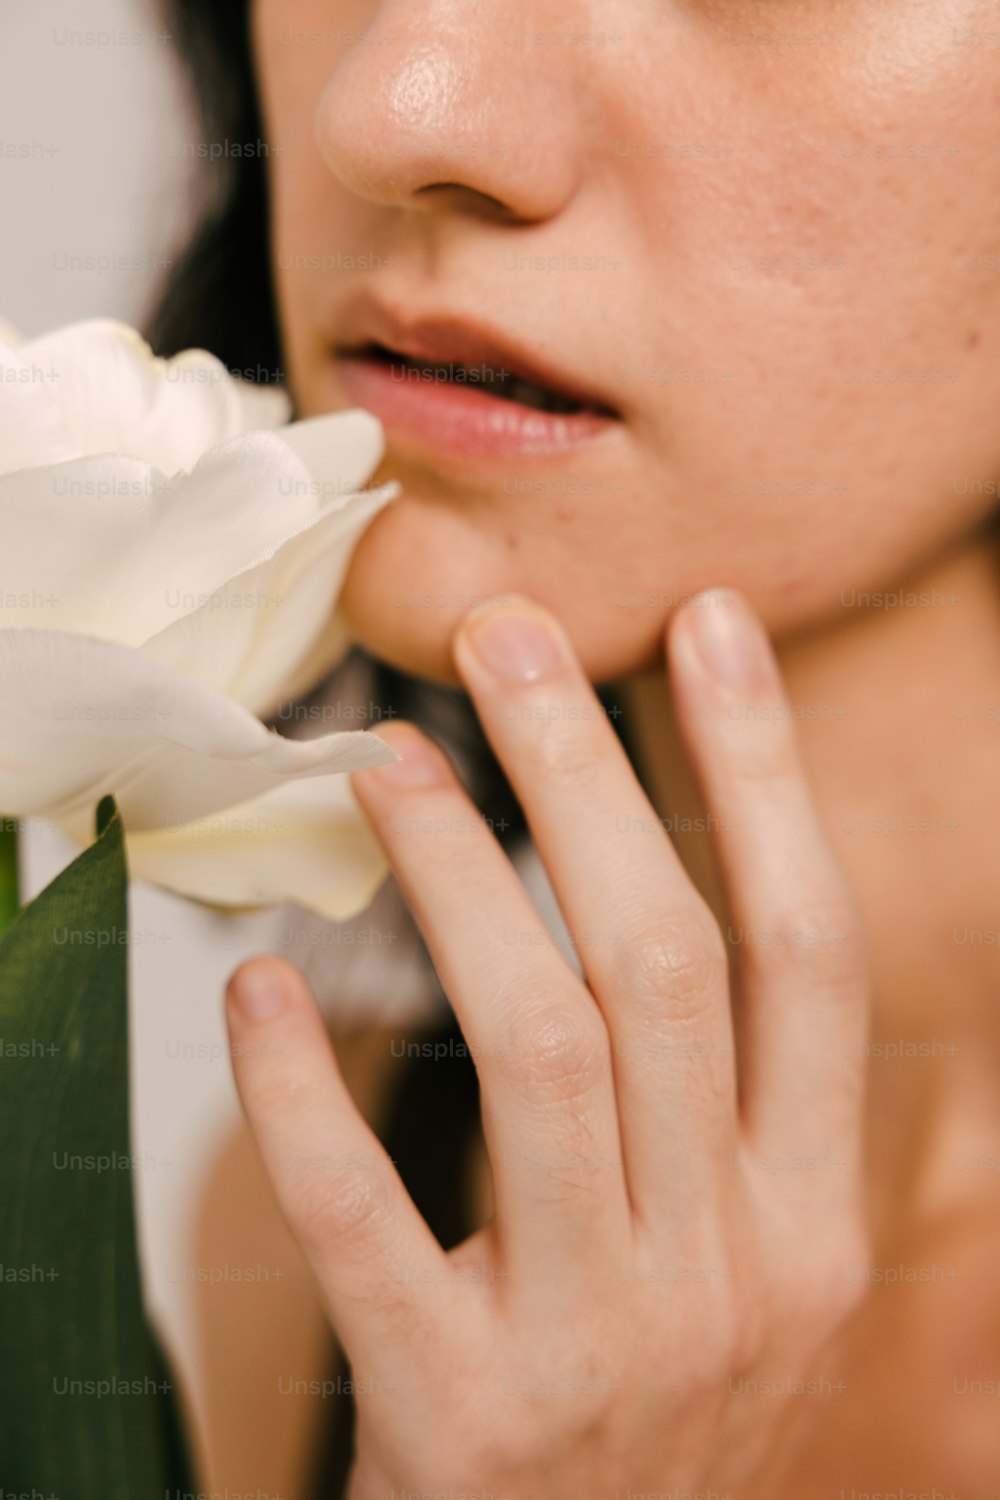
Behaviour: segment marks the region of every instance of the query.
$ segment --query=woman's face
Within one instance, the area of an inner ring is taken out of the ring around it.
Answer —
[[[275,278],[289,382],[303,415],[364,404],[383,417],[389,443],[384,471],[404,489],[367,532],[353,561],[342,605],[361,643],[408,671],[454,681],[447,646],[457,620],[477,600],[518,590],[547,605],[562,619],[594,681],[627,674],[653,662],[666,616],[682,597],[714,584],[743,588],[775,633],[850,616],[856,592],[894,587],[914,565],[988,514],[1000,493],[1000,22],[995,0],[646,0],[516,0],[495,8],[476,0],[255,0],[253,33],[269,144]]]

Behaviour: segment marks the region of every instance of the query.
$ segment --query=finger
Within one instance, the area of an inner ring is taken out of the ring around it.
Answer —
[[[418,1338],[431,1311],[425,1289],[441,1282],[447,1258],[408,1196],[386,1152],[357,1111],[336,1066],[324,1026],[302,974],[284,960],[268,957],[247,961],[233,975],[227,991],[227,1016],[237,1088],[271,1183],[290,1226],[312,1264],[333,1323],[351,1359],[371,1369],[385,1362],[387,1348],[399,1354],[408,1339]]]
[[[351,781],[426,940],[439,977],[455,1009],[480,1076],[484,1126],[495,1183],[498,1233],[514,1277],[521,1266],[537,1277],[546,1268],[565,1280],[570,1257],[577,1265],[619,1247],[628,1218],[607,1033],[594,1000],[560,954],[497,841],[465,793],[443,753],[412,726],[398,723],[379,733],[403,756],[400,762],[356,775]]]
[[[701,595],[674,617],[668,647],[680,725],[710,808],[719,826],[718,849],[732,919],[727,934],[737,951],[740,1002],[739,1049],[742,1111],[751,1140],[760,1151],[856,1161],[860,1146],[863,1069],[860,1060],[867,1024],[866,946],[855,903],[821,826],[798,750],[790,707],[768,637],[742,598],[729,590]]]
[[[723,1173],[726,1150],[735,1140],[736,1092],[724,946],[712,916],[681,865],[560,625],[531,601],[515,598],[511,603],[472,611],[455,637],[454,658],[492,744],[515,789],[611,1035],[623,1148],[632,1199],[687,1219],[694,1201],[703,1199],[706,1181]]]

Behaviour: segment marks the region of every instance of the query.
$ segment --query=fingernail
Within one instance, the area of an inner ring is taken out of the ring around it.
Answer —
[[[724,683],[735,686],[746,686],[759,679],[765,666],[768,648],[766,637],[759,623],[739,595],[731,590],[708,590],[698,595],[692,603],[689,617],[695,646],[703,667],[711,676]]]
[[[442,783],[446,778],[446,769],[442,762],[440,753],[419,731],[409,730],[397,731],[385,737],[402,759],[356,774],[365,777],[374,777],[388,785],[402,787],[420,787]]]
[[[537,681],[557,671],[564,663],[560,643],[544,619],[524,607],[497,608],[480,620],[473,620],[467,631],[466,638],[483,665],[501,680],[514,683],[528,683]]]
[[[284,1008],[287,997],[286,981],[269,964],[250,966],[239,971],[233,984],[233,995],[235,1003],[247,1019],[254,1021],[266,1020],[274,1017]]]

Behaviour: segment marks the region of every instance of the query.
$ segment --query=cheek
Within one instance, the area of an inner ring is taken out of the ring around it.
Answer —
[[[1000,97],[990,59],[958,59],[944,23],[909,48],[884,35],[879,53],[870,35],[844,51],[842,72],[803,62],[793,82],[788,61],[749,59],[741,76],[742,106],[728,96],[721,58],[720,105],[699,120],[703,140],[732,146],[693,164],[635,159],[621,165],[626,194],[645,203],[645,250],[656,283],[684,291],[652,302],[644,326],[653,368],[686,367],[711,379],[666,387],[649,439],[664,470],[662,497],[691,573],[743,585],[775,626],[802,624],[836,607],[840,591],[897,576],[987,513],[1000,465],[1000,169]],[[638,141],[641,122],[654,102],[639,99],[629,126]],[[694,94],[671,105],[679,113],[695,108]]]

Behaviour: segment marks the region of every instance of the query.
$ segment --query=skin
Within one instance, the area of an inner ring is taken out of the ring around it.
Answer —
[[[364,644],[408,670],[455,680],[447,645],[467,600],[521,591],[559,616],[593,681],[653,665],[672,602],[722,582],[743,589],[777,636],[842,615],[841,590],[873,590],[905,574],[990,510],[990,498],[953,493],[953,481],[997,475],[1000,362],[1000,155],[986,148],[1000,127],[995,48],[955,45],[952,35],[987,31],[995,4],[857,4],[708,4],[514,5],[492,29],[460,2],[417,5],[258,0],[253,16],[269,142],[277,289],[290,383],[305,414],[345,405],[324,327],[351,293],[366,284],[399,310],[441,305],[506,329],[594,384],[626,418],[609,440],[569,460],[496,466],[472,480],[468,465],[430,466],[394,455],[405,498],[365,537],[342,603]],[[560,274],[503,268],[523,256],[602,255],[621,266]],[[357,272],[302,268],[295,257],[379,254],[381,269]],[[310,31],[366,37],[351,48],[281,40]],[[735,40],[761,31],[838,40],[758,46]],[[555,494],[511,493],[504,476],[555,481]],[[447,607],[401,606],[415,579]],[[512,45],[505,38],[538,31],[560,39],[552,45]],[[647,609],[617,603],[622,588],[659,600]],[[588,29],[620,38],[603,46],[570,43]]]
[[[343,4],[257,0],[253,31],[271,158],[276,281],[289,381],[304,414],[347,404],[324,330],[343,298],[367,276],[397,311],[431,303],[491,321],[593,381],[623,418],[601,441],[562,458],[467,466],[389,449],[384,471],[404,488],[360,543],[342,602],[361,643],[408,671],[464,686],[521,800],[570,928],[609,937],[583,946],[584,984],[542,943],[512,955],[498,932],[533,922],[488,835],[406,836],[403,808],[464,810],[453,774],[423,784],[369,771],[353,781],[424,932],[467,1036],[483,1041],[480,1071],[497,1215],[447,1262],[431,1242],[344,1088],[301,980],[274,959],[243,967],[229,992],[233,1040],[266,1033],[281,1044],[237,1061],[238,1085],[277,1194],[358,1374],[393,1368],[396,1390],[361,1403],[355,1498],[475,1487],[511,1497],[729,1491],[735,1499],[899,1488],[986,1497],[995,1483],[990,1404],[961,1385],[998,1376],[1000,1176],[983,1165],[1000,1150],[997,942],[958,942],[955,933],[996,931],[995,717],[961,707],[997,708],[1000,625],[991,519],[1000,487],[1000,167],[996,78],[995,5],[704,5],[516,6],[492,32],[463,5]],[[502,685],[478,664],[473,640],[495,618],[540,621],[560,646],[553,677]],[[639,727],[635,768],[594,711],[587,682],[614,682]],[[346,1164],[305,1182],[278,1168],[289,1146],[342,1141]],[[614,256],[618,271],[503,271],[510,252]],[[283,253],[391,255],[377,273],[282,269]],[[740,1377],[841,1383],[817,1399],[748,1397]],[[722,1267],[666,1298],[651,1271]],[[706,668],[705,634],[729,625],[729,669]],[[369,39],[337,46],[281,38],[333,26]],[[385,731],[413,769],[424,745],[410,725]],[[857,606],[857,591],[909,591],[895,609]],[[759,1163],[795,1156],[845,1165],[779,1173]],[[534,1382],[577,1383],[557,1401],[524,1392]],[[889,1289],[886,1268],[942,1273]],[[443,605],[399,605],[416,580]],[[602,46],[569,41],[589,29],[618,37]],[[683,831],[707,809],[712,835]],[[468,614],[469,596],[506,600]],[[545,483],[511,494],[510,475]],[[559,705],[536,722],[521,706]]]

